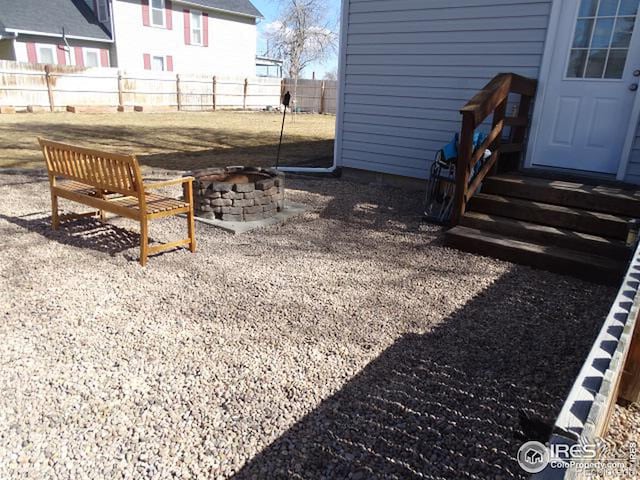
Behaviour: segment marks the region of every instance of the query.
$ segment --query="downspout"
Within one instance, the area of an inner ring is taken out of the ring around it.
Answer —
[[[342,4],[340,26],[340,38],[338,60],[339,58],[338,72],[337,93],[336,134],[333,159],[332,166],[327,168],[317,167],[279,167],[278,170],[285,172],[296,173],[339,174],[341,169],[337,164],[338,155],[341,149],[342,139],[343,108],[344,104],[343,97],[343,90],[342,86],[345,84],[346,70],[347,27],[348,25],[348,9],[350,0],[342,0]]]

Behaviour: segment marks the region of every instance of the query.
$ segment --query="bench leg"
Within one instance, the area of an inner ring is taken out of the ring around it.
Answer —
[[[148,222],[147,218],[143,218],[140,223],[141,228],[140,229],[140,263],[143,267],[146,265],[148,256]]]
[[[60,221],[59,216],[58,201],[58,197],[54,194],[52,192],[51,196],[52,212],[52,228],[56,231],[59,227]]]
[[[192,182],[187,182],[186,185],[185,200],[190,204],[190,209],[187,215],[188,229],[188,234],[190,242],[189,247],[191,252],[196,252],[195,226],[194,214],[193,197],[193,186]]]

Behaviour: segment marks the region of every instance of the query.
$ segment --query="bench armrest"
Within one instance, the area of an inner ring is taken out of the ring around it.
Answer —
[[[196,179],[190,176],[188,177],[183,177],[170,180],[156,182],[146,183],[143,185],[145,190],[161,188],[178,184],[180,184],[194,181]]]

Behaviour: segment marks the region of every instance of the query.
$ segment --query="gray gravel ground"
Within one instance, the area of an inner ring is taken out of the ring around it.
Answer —
[[[0,174],[0,188],[0,478],[113,478],[362,479],[366,478],[489,479],[525,478],[513,459],[519,445],[517,410],[522,407],[549,419],[555,415],[613,299],[614,289],[444,248],[438,227],[419,225],[420,196],[332,179],[288,179],[289,198],[313,206],[312,211],[285,224],[236,237],[198,224],[198,254],[176,251],[152,258],[144,269],[137,264],[137,226],[117,218],[105,226],[91,220],[76,221],[56,233],[50,230],[48,186],[43,176]],[[185,220],[176,218],[151,224],[151,235],[158,240],[172,240],[184,234]]]

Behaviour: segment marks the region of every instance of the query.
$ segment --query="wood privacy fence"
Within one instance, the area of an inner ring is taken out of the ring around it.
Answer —
[[[258,77],[244,78],[202,74],[147,71],[128,71],[111,68],[86,68],[67,66],[18,63],[10,61],[0,61],[0,107],[12,107],[17,110],[42,109],[53,111],[62,111],[70,107],[129,109],[137,108],[157,110],[211,111],[218,109],[234,109],[259,110],[278,107],[283,93],[288,90],[293,95],[297,92],[296,109],[303,112],[336,113],[336,81],[298,80],[297,84],[289,79]]]

